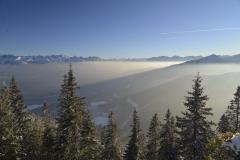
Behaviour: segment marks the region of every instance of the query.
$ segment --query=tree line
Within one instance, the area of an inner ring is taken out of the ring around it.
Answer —
[[[204,89],[202,86],[202,79],[199,74],[193,79],[193,83],[191,91],[187,92],[184,103],[185,109],[180,116],[173,116],[168,108],[163,121],[159,120],[158,113],[153,116],[145,136],[142,130],[137,110],[133,111],[131,130],[128,142],[125,146],[122,145],[113,112],[109,112],[108,122],[101,131],[97,129],[85,104],[85,98],[77,95],[78,86],[74,75],[71,66],[68,73],[64,76],[58,100],[58,114],[55,119],[49,112],[48,105],[44,103],[42,109],[42,115],[37,115],[28,111],[24,103],[21,91],[18,89],[16,81],[13,77],[8,85],[2,88],[0,92],[0,159],[3,160],[218,160],[239,159],[239,155],[228,150],[222,146],[222,143],[227,140],[235,133],[239,131],[240,127],[240,87],[238,87],[234,96],[225,112],[221,117],[217,127],[215,123],[210,120],[212,115],[212,108],[205,106],[209,96],[204,94]]]

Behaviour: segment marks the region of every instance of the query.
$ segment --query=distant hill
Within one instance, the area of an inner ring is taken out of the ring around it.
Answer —
[[[193,60],[191,60],[184,63],[187,64],[185,63],[189,64],[205,63],[240,63],[240,54],[230,56],[226,55],[217,55],[213,54],[199,59]]]
[[[74,62],[89,61],[187,61],[194,60],[202,58],[201,56],[188,56],[184,57],[176,56],[169,57],[167,56],[163,56],[147,58],[135,58],[115,59],[103,59],[99,57],[93,56],[88,57],[74,56],[70,57],[70,56],[59,55],[39,56],[25,56],[5,55],[0,55],[0,64],[37,64],[56,63]]]

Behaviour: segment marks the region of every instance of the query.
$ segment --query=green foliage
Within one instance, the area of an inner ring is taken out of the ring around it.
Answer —
[[[124,160],[145,160],[144,145],[144,138],[142,133],[141,132],[139,118],[136,110],[134,110],[133,115],[133,121],[131,133],[130,139],[127,145],[124,156]]]
[[[102,152],[101,160],[121,160],[121,154],[119,141],[119,137],[117,135],[117,126],[113,116],[113,115],[112,111],[109,115],[108,119],[108,123],[106,127],[104,129],[102,139],[104,147],[103,151]]]
[[[152,119],[150,123],[150,125],[147,136],[147,140],[146,153],[146,159],[149,160],[156,160],[158,158],[158,154],[160,146],[160,122],[158,118],[158,116],[159,115],[155,114]]]
[[[98,139],[96,135],[96,129],[92,121],[89,113],[87,111],[84,115],[83,120],[83,125],[82,123],[80,142],[80,159],[83,160],[93,160],[100,159],[102,150],[103,148],[100,141]]]
[[[57,134],[58,132],[57,139],[57,149],[56,147],[57,153],[57,158],[60,159],[64,159],[68,160],[75,159],[79,159],[80,157],[80,135],[82,124],[84,105],[83,98],[77,96],[76,93],[77,88],[78,88],[75,77],[74,78],[73,72],[70,65],[70,68],[67,75],[64,76],[64,78],[59,99],[59,113],[57,121],[58,123]]]
[[[229,123],[229,127],[227,131],[238,132],[240,131],[240,102],[240,86],[238,86],[235,93],[234,94],[234,98],[230,101],[230,105],[229,105],[225,114],[227,118]]]
[[[160,143],[159,155],[158,159],[161,160],[176,160],[178,159],[176,145],[176,134],[175,119],[171,114],[170,110],[168,109],[166,114],[165,116],[164,123],[161,130],[160,135],[161,138]]]
[[[30,115],[26,108],[26,106],[24,103],[21,91],[19,90],[16,82],[14,77],[13,76],[7,88],[8,96],[8,105],[13,109],[15,127],[14,130],[17,136],[21,138],[19,139],[20,143],[20,153],[19,151],[20,158],[24,159],[28,159],[27,155],[32,144],[31,145],[32,137],[28,135],[31,133],[31,127],[32,127],[30,119],[31,119]]]
[[[218,128],[218,132],[223,133],[224,133],[228,132],[232,130],[231,127],[228,117],[224,114],[221,116],[219,123],[218,124],[217,130]]]
[[[101,147],[100,143],[96,136],[95,126],[91,120],[90,114],[86,109],[84,101],[84,98],[77,96],[76,92],[78,88],[75,77],[74,78],[73,72],[70,65],[70,69],[67,75],[64,76],[64,78],[59,99],[59,116],[57,120],[58,124],[57,133],[58,133],[57,138],[57,158],[65,160],[75,160],[79,159],[84,160],[89,160],[98,159],[101,151],[100,152]]]
[[[208,154],[207,147],[208,141],[212,138],[213,134],[213,132],[211,128],[212,127],[214,123],[213,122],[208,120],[208,116],[214,115],[211,112],[212,108],[207,108],[206,106],[206,102],[208,98],[205,94],[204,96],[203,88],[201,85],[202,80],[200,76],[199,77],[199,73],[193,81],[194,83],[192,87],[192,91],[188,92],[188,96],[186,96],[186,101],[184,104],[186,107],[186,111],[182,113],[184,115],[181,117],[177,117],[177,126],[179,129],[179,148],[181,152],[181,156],[183,156],[185,160],[201,160],[206,159],[206,158]]]
[[[25,138],[25,144],[23,147],[25,155],[24,156],[26,160],[37,160],[41,158],[40,153],[41,155],[41,147],[43,138],[44,126],[42,119],[42,118],[32,113],[33,114],[29,115],[30,119],[29,124],[27,136],[28,136],[26,140]]]
[[[44,128],[43,135],[41,150],[41,155],[40,155],[42,160],[48,159],[50,160],[54,160],[55,156],[55,140],[56,136],[55,129],[55,124],[52,119],[48,109],[48,107],[46,103],[44,103],[43,108],[43,118],[42,116]]]
[[[15,115],[15,120],[17,124],[17,128],[16,131],[19,135],[23,136],[26,134],[27,130],[28,123],[30,119],[29,118],[29,114],[27,111],[26,106],[24,103],[22,95],[20,90],[18,89],[17,84],[14,77],[12,77],[12,78],[9,85],[8,90],[9,97],[9,101],[8,101],[10,106],[12,107],[14,115]]]
[[[20,146],[20,137],[16,134],[15,129],[17,127],[15,121],[14,122],[15,116],[13,112],[13,108],[10,105],[8,101],[9,101],[9,93],[8,88],[3,89],[5,90],[1,90],[0,95],[0,159],[9,160],[11,160],[19,158]]]
[[[68,72],[64,77],[59,98],[59,110],[56,122],[50,114],[46,102],[43,106],[43,116],[41,117],[32,113],[28,112],[19,89],[13,77],[9,85],[0,91],[0,159],[7,160],[43,160],[47,159],[52,160],[122,160],[121,152],[116,123],[113,117],[113,113],[109,114],[108,124],[103,129],[101,143],[98,138],[96,128],[88,111],[84,102],[84,98],[77,95],[78,87],[71,66]],[[230,131],[239,131],[239,119],[240,87],[238,87],[233,99],[225,114],[222,115],[218,124],[218,128],[219,134],[215,135],[212,130],[213,122],[208,119],[212,114],[211,109],[206,107],[206,102],[208,98],[204,93],[201,85],[202,79],[198,74],[193,81],[192,91],[188,93],[185,103],[186,111],[182,113],[182,117],[177,117],[177,122],[175,125],[175,119],[171,114],[170,110],[167,111],[163,124],[160,124],[157,114],[153,115],[147,134],[147,142],[145,146],[145,138],[140,127],[140,122],[137,111],[134,110],[130,136],[123,156],[123,160],[176,160],[180,159],[189,160],[229,160],[236,155],[223,148],[223,143],[233,135]]]

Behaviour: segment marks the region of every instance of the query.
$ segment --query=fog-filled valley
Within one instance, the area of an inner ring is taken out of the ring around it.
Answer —
[[[225,110],[236,88],[239,84],[240,76],[240,64],[178,64],[179,62],[81,62],[72,64],[75,75],[80,86],[79,95],[86,97],[86,101],[97,125],[105,125],[107,118],[107,114],[111,111],[115,112],[119,128],[123,130],[128,129],[131,122],[132,111],[135,107],[139,112],[141,119],[143,128],[146,130],[150,119],[155,112],[159,113],[161,119],[168,108],[176,115],[185,109],[183,105],[184,97],[191,88],[192,80],[198,71],[203,79],[203,84],[205,88],[205,92],[210,98],[206,105],[213,108],[214,115],[213,120],[217,122],[220,116]],[[38,64],[16,65],[1,65],[0,70],[1,85],[7,83],[11,76],[14,75],[23,93],[24,99],[29,109],[35,112],[40,112],[43,101],[48,103],[52,112],[56,113],[57,100],[63,76],[69,68],[69,64],[65,63],[55,64]]]
[[[95,0],[91,1],[77,0],[46,1],[38,0],[33,1],[29,0],[0,0],[0,160],[240,160],[240,20],[240,1],[235,0],[167,1],[152,1],[140,0],[136,1],[120,0]]]

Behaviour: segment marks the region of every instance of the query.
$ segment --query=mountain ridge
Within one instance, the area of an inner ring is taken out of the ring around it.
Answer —
[[[162,56],[146,58],[120,58],[112,59],[102,58],[95,56],[84,57],[80,56],[69,56],[59,55],[55,55],[39,56],[41,55],[33,56],[19,56],[13,55],[7,54],[9,55],[0,55],[0,64],[37,64],[56,63],[70,63],[74,62],[93,61],[184,61],[195,60],[203,57],[199,56]]]
[[[201,59],[191,60],[184,63],[185,64],[194,64],[209,63],[240,63],[240,54],[232,55],[220,55],[212,54],[210,55],[205,57],[199,58]]]
[[[73,56],[55,55],[51,55],[43,56],[39,55],[33,56],[20,56],[12,55],[8,54],[10,55],[0,55],[0,64],[36,64],[57,63],[69,63],[80,62],[101,61],[133,61],[138,62],[143,61],[152,62],[157,61],[161,62],[168,61],[186,61],[182,64],[189,64],[220,63],[240,63],[240,54],[232,55],[222,55],[212,54],[208,56],[161,56],[146,58],[102,58],[95,56],[84,57],[80,56]]]

